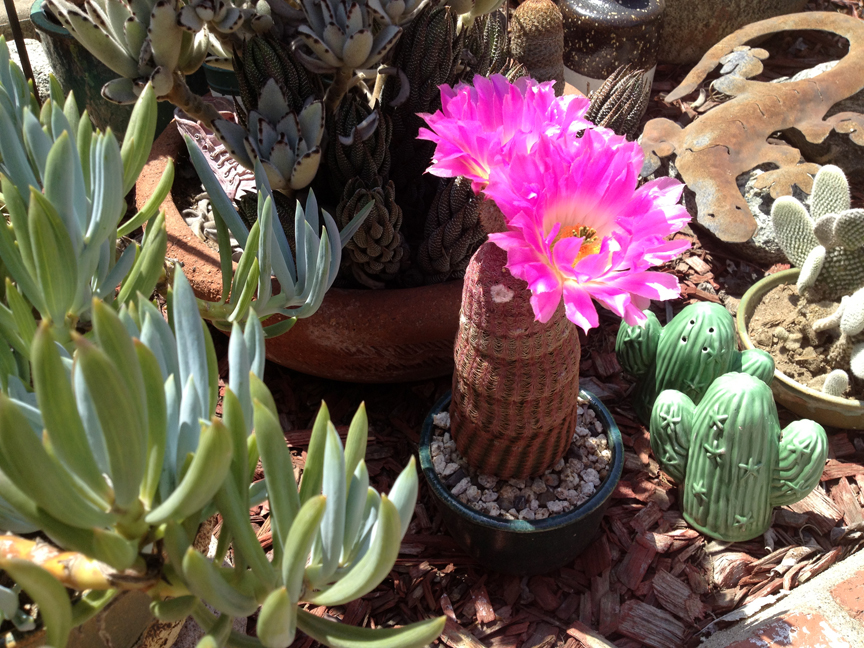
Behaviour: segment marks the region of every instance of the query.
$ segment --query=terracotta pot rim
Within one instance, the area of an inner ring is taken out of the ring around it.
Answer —
[[[605,504],[612,495],[623,473],[624,456],[623,441],[620,431],[610,412],[595,395],[585,390],[580,390],[579,396],[584,399],[602,422],[613,453],[613,461],[609,472],[599,488],[586,502],[570,511],[537,521],[521,520],[507,520],[476,511],[459,501],[441,481],[434,468],[431,457],[431,444],[434,414],[445,410],[451,401],[451,392],[446,393],[433,407],[424,421],[422,429],[419,450],[421,469],[437,500],[459,516],[468,519],[473,524],[487,528],[519,535],[556,530],[579,523]]]
[[[740,302],[736,316],[736,326],[741,342],[745,349],[757,349],[747,331],[753,313],[765,294],[777,286],[794,282],[797,278],[800,271],[798,268],[791,268],[765,277],[754,284],[746,291]],[[793,390],[797,391],[810,398],[827,403],[836,408],[840,408],[849,413],[857,413],[864,410],[864,401],[832,396],[806,386],[794,380],[775,367],[774,378]],[[752,304],[752,309],[748,308]]]
[[[169,192],[161,207],[166,216],[166,225],[169,235],[169,257],[171,245],[189,248],[189,253],[199,258],[203,262],[219,268],[219,257],[218,252],[199,239],[185,221],[175,203],[173,197],[173,192]],[[143,179],[154,178],[158,182],[169,158],[175,158],[183,145],[183,140],[176,125],[176,121],[172,121],[154,143],[147,165],[136,183],[136,188]],[[365,295],[374,300],[376,296],[409,291],[427,292],[436,292],[462,285],[462,278],[441,283],[410,288],[400,287],[389,287],[382,290],[375,290],[359,288],[330,288],[327,292],[327,297],[342,295],[351,296]],[[136,206],[140,209],[149,197],[149,191],[136,192]],[[217,291],[221,294],[221,282]]]

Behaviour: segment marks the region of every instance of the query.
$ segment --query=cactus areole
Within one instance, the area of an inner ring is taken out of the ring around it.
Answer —
[[[811,420],[795,421],[781,431],[770,387],[760,379],[745,373],[732,372],[717,377],[697,405],[682,391],[664,390],[656,399],[650,421],[651,447],[662,468],[682,485],[682,513],[689,524],[707,535],[728,542],[746,541],[762,534],[770,527],[773,506],[791,504],[803,498],[818,484],[827,456],[827,438],[824,428]]]

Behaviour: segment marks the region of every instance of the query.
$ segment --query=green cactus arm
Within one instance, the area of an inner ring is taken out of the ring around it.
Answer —
[[[827,458],[828,448],[827,436],[823,427],[812,421],[804,419],[795,421],[782,430],[777,464],[772,477],[771,496],[772,505],[776,506],[787,505],[803,499],[819,482]]]
[[[770,386],[774,376],[775,365],[772,356],[768,353],[759,349],[749,349],[740,353],[733,361],[730,371],[741,372],[751,375]]]
[[[647,319],[642,325],[630,326],[622,320],[617,336],[615,350],[617,358],[623,369],[635,377],[640,377],[646,374],[649,368],[654,361],[662,328],[655,314],[650,311],[645,311]]]
[[[688,455],[692,428],[691,423],[695,408],[693,401],[686,395],[676,390],[664,390],[656,399],[650,418],[650,440],[652,451],[663,469],[679,483],[683,483],[686,473]]]

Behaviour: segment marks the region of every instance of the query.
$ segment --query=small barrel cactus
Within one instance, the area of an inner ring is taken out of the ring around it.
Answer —
[[[725,308],[715,303],[701,302],[686,307],[663,328],[653,313],[646,311],[648,318],[644,324],[631,327],[622,321],[616,342],[616,354],[620,364],[626,371],[639,379],[639,384],[634,394],[634,408],[642,421],[648,423],[657,394],[666,389],[677,389],[698,404],[705,392],[716,378],[730,371],[741,371],[760,377],[767,383],[773,378],[774,362],[769,354],[760,350],[737,351],[733,318]]]
[[[562,94],[564,87],[564,33],[562,12],[552,0],[526,0],[512,13],[510,31],[510,55],[525,67],[533,78],[539,81],[555,81],[555,94]]]
[[[770,387],[765,382],[748,374],[733,372],[721,376],[713,382],[698,405],[679,390],[665,390],[658,396],[650,420],[651,446],[663,470],[682,484],[682,511],[685,518],[693,527],[710,536],[727,542],[745,541],[763,534],[770,526],[773,507],[793,503],[803,498],[818,484],[827,455],[827,437],[824,429],[812,420],[798,420],[781,431]]]
[[[580,346],[577,328],[564,316],[563,304],[546,324],[534,320],[527,283],[512,276],[506,268],[507,253],[490,241],[481,246],[468,265],[464,283],[459,331],[455,346],[455,365],[450,412],[451,432],[459,451],[476,470],[502,478],[523,478],[540,475],[565,455],[574,434],[578,407]]]

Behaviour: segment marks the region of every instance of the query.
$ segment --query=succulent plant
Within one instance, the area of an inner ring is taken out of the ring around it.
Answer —
[[[796,420],[781,431],[771,389],[766,383],[752,375],[732,372],[716,377],[697,406],[686,394],[676,390],[665,390],[658,395],[650,421],[651,447],[663,469],[682,484],[682,511],[686,520],[699,531],[726,542],[747,541],[764,533],[770,527],[773,507],[791,504],[805,497],[819,482],[827,455],[828,445],[825,430],[814,421]]]
[[[332,139],[328,146],[327,165],[327,175],[332,195],[340,195],[348,183],[355,178],[359,178],[368,188],[379,183],[379,179],[387,181],[391,165],[390,147],[392,134],[392,126],[390,118],[382,112],[379,106],[371,107],[356,93],[350,91],[339,105],[331,131]]]
[[[271,78],[266,82],[259,95],[256,108],[245,115],[246,127],[225,119],[213,120],[213,129],[230,154],[244,166],[251,169],[260,162],[273,189],[288,193],[308,186],[316,175],[322,154],[321,145],[324,132],[324,113],[322,101],[311,101],[296,115],[291,109],[287,92],[280,87],[276,80]]]
[[[3,535],[0,564],[45,611],[51,645],[64,646],[72,614],[64,586],[79,590],[109,591],[103,605],[120,589],[141,589],[153,598],[152,612],[163,621],[193,616],[215,640],[235,616],[249,616],[262,604],[258,632],[260,646],[285,648],[292,642],[296,626],[327,644],[386,640],[388,646],[423,646],[441,632],[441,619],[377,633],[322,621],[296,607],[299,601],[338,606],[370,591],[390,572],[415,505],[418,484],[413,459],[392,486],[389,498],[371,489],[363,458],[368,434],[365,412],[361,407],[350,428],[344,451],[324,405],[315,424],[299,493],[272,396],[263,382],[264,334],[258,319],[252,317],[243,329],[235,323],[229,343],[230,370],[221,419],[214,417],[219,391],[217,362],[208,330],[203,326],[191,288],[179,270],[169,304],[170,324],[144,296],[116,311],[95,299],[93,339],[77,336],[74,358],[54,343],[47,323],[37,329],[32,348],[33,393],[19,381],[0,400],[0,493],[15,513],[45,533],[58,548],[37,548],[32,540]],[[216,565],[190,546],[197,525],[217,510],[225,523],[217,554],[223,557],[229,539],[234,547],[234,579],[228,580]],[[273,561],[268,561],[249,522],[248,507],[269,496],[276,548]],[[248,487],[260,453],[266,479]],[[150,547],[161,538],[165,556],[152,556]],[[51,436],[50,453],[39,439],[42,434]],[[204,604],[218,611],[218,619]]]
[[[446,0],[446,4],[451,7],[458,16],[458,25],[459,31],[466,29],[470,29],[478,18],[496,11],[503,4],[503,0]]]
[[[526,68],[530,76],[538,81],[555,81],[555,94],[562,94],[564,87],[564,34],[562,12],[552,0],[526,0],[513,12],[511,20],[510,47],[510,55]]]
[[[578,406],[580,344],[577,329],[565,318],[563,305],[547,323],[536,322],[529,301],[531,294],[526,282],[513,277],[505,267],[508,254],[493,243],[486,241],[472,257],[465,275],[459,329],[454,351],[455,363],[450,411],[451,433],[460,453],[479,473],[519,479],[542,474],[565,455],[575,429]]]
[[[400,267],[405,250],[405,245],[400,230],[402,223],[402,211],[395,201],[392,181],[383,186],[377,185],[369,189],[360,179],[356,178],[346,185],[342,200],[337,208],[338,223],[346,225],[357,219],[358,214],[369,212],[368,216],[347,244],[344,264],[349,265],[354,276],[359,282],[372,288],[382,288],[384,282],[393,278]]]
[[[864,343],[852,337],[864,331],[864,209],[851,209],[848,181],[840,168],[827,164],[819,170],[814,179],[810,211],[795,198],[787,196],[778,198],[772,206],[771,216],[778,242],[789,260],[800,269],[797,285],[798,292],[809,300],[840,299],[840,305],[833,314],[814,323],[814,331],[823,331],[838,328],[852,358],[850,367],[857,378],[864,379]],[[844,383],[837,373],[843,369],[837,369],[833,378],[824,383],[823,392],[839,397],[848,385],[848,374]]]
[[[210,43],[207,29],[201,29],[193,33],[191,26],[183,24],[180,19],[182,9],[176,0],[138,0],[128,3],[118,0],[92,0],[83,5],[67,0],[46,0],[46,5],[73,37],[119,77],[103,86],[103,97],[121,104],[134,103],[149,80],[158,98],[166,98],[190,114],[200,115],[207,123],[218,115],[190,91],[183,77],[197,70],[205,60]]]
[[[216,225],[223,282],[220,303],[198,302],[202,315],[222,328],[230,328],[232,323],[243,320],[251,313],[262,320],[276,314],[286,318],[265,328],[267,337],[279,335],[289,330],[297,318],[309,317],[319,308],[326,292],[334,283],[342,258],[342,249],[360,227],[372,208],[363,204],[343,226],[340,232],[333,218],[325,211],[320,212],[325,224],[320,223],[318,204],[313,191],[308,193],[305,211],[297,201],[293,222],[294,233],[292,246],[281,223],[266,173],[260,162],[255,165],[256,184],[258,189],[256,219],[249,229],[222,188],[203,154],[193,139],[185,135],[186,144],[192,162],[210,197]],[[231,236],[244,249],[236,270],[232,271]],[[280,292],[273,295],[271,275],[279,282]]]
[[[12,623],[19,632],[28,632],[34,630],[36,626],[34,619],[19,606],[19,596],[21,588],[17,584],[10,588],[0,586],[0,621],[8,621]]]
[[[616,356],[623,369],[638,379],[638,384],[633,396],[634,409],[641,420],[646,423],[650,420],[657,395],[667,389],[679,390],[698,405],[706,391],[719,376],[734,371],[751,374],[769,383],[773,379],[774,363],[769,353],[754,349],[738,352],[733,318],[723,306],[708,302],[700,302],[686,307],[663,328],[652,311],[645,311],[647,318],[645,324],[634,326],[621,322],[616,342]]]
[[[8,99],[0,108],[0,149],[3,199],[11,227],[0,227],[0,257],[11,282],[5,291],[10,307],[0,306],[7,331],[18,330],[10,339],[25,358],[35,326],[31,308],[55,325],[55,333],[65,343],[69,341],[68,328],[89,320],[92,295],[112,302],[117,285],[123,283],[117,298],[120,304],[140,291],[151,293],[161,275],[167,241],[162,214],[152,221],[142,246],[133,242],[117,257],[117,239],[154,217],[173,180],[173,164],[169,164],[160,183],[147,205],[126,224],[119,224],[126,212],[125,194],[131,189],[149,154],[156,121],[156,104],[152,88],[147,84],[133,112],[124,145],[120,146],[111,132],[94,131],[87,115],[80,115],[73,95],[65,99],[56,80],[52,80],[50,96],[39,111],[16,64],[10,62],[5,40],[0,40],[0,89]],[[9,357],[0,352],[0,365],[8,365]]]
[[[242,56],[235,56],[234,65],[237,75],[241,104],[237,106],[238,121],[242,126],[247,127],[247,113],[253,110],[257,110],[259,97],[264,87],[270,79],[274,80],[282,91],[288,105],[288,109],[296,114],[302,111],[308,99],[323,95],[318,78],[310,75],[294,56],[290,49],[283,48],[280,43],[270,36],[263,35],[249,40],[243,45]]]
[[[292,44],[296,56],[311,72],[333,74],[334,78],[325,97],[325,103],[328,113],[333,113],[355,78],[355,71],[371,69],[378,64],[398,40],[402,32],[401,27],[388,23],[375,30],[373,23],[388,15],[371,11],[367,0],[303,0],[302,5],[307,22],[298,28],[298,35]]]
[[[618,67],[596,91],[591,92],[589,109],[585,117],[596,125],[609,128],[617,134],[626,136],[630,140],[634,140],[638,133],[638,127],[647,107],[650,90],[650,83],[643,70],[633,69],[630,65]]]
[[[470,180],[463,178],[454,178],[443,181],[429,211],[426,223],[426,237],[418,253],[417,261],[426,283],[438,283],[452,279],[463,277],[471,257],[486,237],[487,233],[480,220],[480,208],[483,198],[473,193]]]

